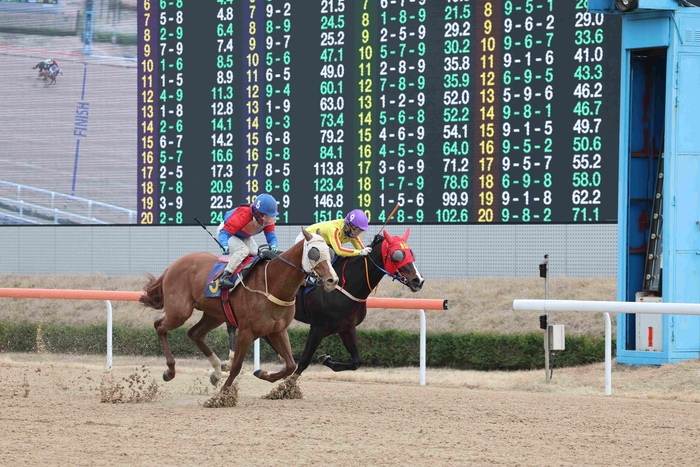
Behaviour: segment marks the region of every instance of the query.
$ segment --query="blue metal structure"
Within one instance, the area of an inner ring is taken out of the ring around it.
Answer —
[[[87,55],[91,55],[93,38],[94,27],[93,8],[94,0],[87,0],[85,6],[84,32],[83,33],[83,54]]]
[[[618,209],[618,301],[635,301],[640,294],[661,296],[664,302],[700,303],[700,122],[700,8],[695,8],[686,1],[668,0],[589,0],[589,11],[593,13],[622,13],[621,106]],[[698,358],[700,354],[700,316],[658,315],[654,323],[641,315],[619,314],[617,322],[617,362],[629,364],[660,364]]]

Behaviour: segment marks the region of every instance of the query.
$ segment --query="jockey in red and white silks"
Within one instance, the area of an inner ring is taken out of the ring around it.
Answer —
[[[224,249],[225,254],[230,251],[230,260],[218,282],[223,287],[232,288],[233,284],[230,278],[241,263],[249,255],[256,255],[258,251],[258,245],[252,237],[264,231],[267,242],[270,246],[271,251],[276,252],[278,248],[278,243],[275,231],[275,221],[277,214],[277,202],[270,194],[260,194],[252,205],[242,205],[226,213],[222,222],[217,229],[217,234],[219,242]]]

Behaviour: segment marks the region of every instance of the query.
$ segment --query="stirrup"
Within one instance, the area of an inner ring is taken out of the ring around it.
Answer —
[[[232,281],[231,280],[231,273],[225,271],[220,277],[218,280],[220,287],[225,287],[223,288],[231,289],[234,285]]]

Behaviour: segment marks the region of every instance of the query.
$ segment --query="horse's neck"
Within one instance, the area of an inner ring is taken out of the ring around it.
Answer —
[[[386,274],[381,270],[378,267],[385,269],[384,267],[382,254],[383,250],[384,240],[375,246],[370,254],[373,261],[369,261],[368,269],[369,275],[369,282],[373,289],[377,286],[379,282],[383,279]]]
[[[298,269],[278,259],[272,260],[275,264],[275,270],[283,272],[278,280],[277,278],[275,283],[283,285],[281,286],[278,293],[283,296],[294,296],[306,275],[303,271],[301,266],[302,260],[304,242],[299,242],[291,248],[279,256],[297,266]],[[298,277],[298,282],[290,280],[293,277]],[[268,278],[268,288],[272,285]]]
[[[353,261],[357,266],[350,271],[343,271],[342,265],[338,273],[340,277],[342,273],[346,279],[352,278],[353,282],[350,286],[344,288],[358,298],[366,298],[374,290],[385,274],[376,266],[383,267],[381,247],[381,243],[373,247],[370,258],[360,256],[346,259],[347,262]]]

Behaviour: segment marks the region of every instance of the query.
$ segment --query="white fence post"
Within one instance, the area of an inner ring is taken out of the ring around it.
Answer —
[[[607,312],[604,313],[605,321],[605,395],[607,396],[611,395],[612,387],[611,362],[612,358],[611,343],[611,321],[610,314]]]
[[[111,303],[108,299],[106,302],[107,312],[107,363],[106,367],[107,371],[111,371],[113,362],[112,357],[112,343],[113,337],[112,324],[113,316]]]
[[[254,340],[254,371],[256,371],[260,369],[260,340],[259,338]]]
[[[420,308],[420,375],[420,385],[425,386],[426,384],[426,322],[426,318],[424,310]]]

